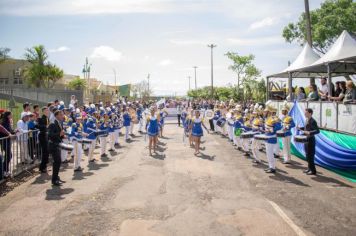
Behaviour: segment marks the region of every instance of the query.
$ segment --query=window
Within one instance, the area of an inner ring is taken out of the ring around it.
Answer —
[[[17,84],[15,85],[19,84],[23,84],[23,82],[22,78],[14,78],[13,84]]]
[[[7,85],[9,83],[9,79],[7,78],[0,78],[0,84],[3,85]]]

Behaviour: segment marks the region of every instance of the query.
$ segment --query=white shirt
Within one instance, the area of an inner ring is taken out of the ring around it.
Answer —
[[[178,115],[182,114],[182,110],[183,110],[181,105],[178,105],[177,108],[177,114],[180,114]]]
[[[329,91],[328,85],[326,84],[322,85],[321,84],[321,89],[320,90],[323,94],[327,94]],[[321,96],[324,98],[325,98],[325,96]]]
[[[17,122],[17,130],[19,131],[17,135],[18,135],[19,142],[20,141],[27,141],[28,137],[29,136],[25,134],[28,133],[28,125],[26,121],[25,123],[22,119]]]

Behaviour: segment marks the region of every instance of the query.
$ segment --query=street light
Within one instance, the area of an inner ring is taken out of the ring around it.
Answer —
[[[213,82],[213,48],[217,46],[218,45],[211,44],[207,46],[211,48],[211,97],[213,98],[214,93]]]
[[[197,82],[196,73],[196,69],[199,67],[195,66],[192,68],[194,68],[195,80],[195,90],[197,90]]]
[[[188,76],[189,82],[189,90],[188,91],[192,90],[191,89],[191,79],[190,81],[191,77],[192,76]]]

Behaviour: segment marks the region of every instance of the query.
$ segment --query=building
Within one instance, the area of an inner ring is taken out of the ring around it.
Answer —
[[[24,71],[26,67],[31,65],[28,61],[19,59],[8,59],[1,63],[0,64],[0,86],[12,86],[21,87],[25,85],[24,72]]]

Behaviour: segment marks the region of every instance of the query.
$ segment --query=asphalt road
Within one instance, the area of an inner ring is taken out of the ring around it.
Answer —
[[[122,143],[115,156],[101,160],[97,163],[88,165],[86,158],[82,163],[85,172],[73,174],[73,165],[64,166],[60,174],[61,178],[67,182],[60,188],[51,187],[49,175],[36,175],[0,199],[0,235],[146,235],[150,236],[167,235],[332,235],[356,235],[356,194],[355,185],[324,169],[318,168],[319,175],[312,177],[304,175],[302,171],[306,165],[304,161],[294,158],[293,165],[285,166],[278,161],[277,165],[278,171],[275,175],[265,174],[266,162],[256,165],[229,144],[226,139],[216,135],[205,135],[202,154],[199,158],[193,155],[194,150],[184,143],[182,137],[182,129],[172,124],[166,124],[165,137],[161,139],[158,156],[148,157],[147,144],[142,136],[136,136],[131,144]]]

